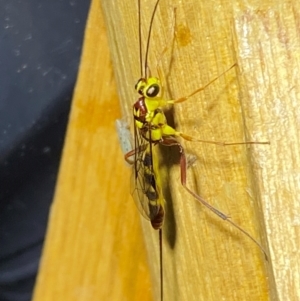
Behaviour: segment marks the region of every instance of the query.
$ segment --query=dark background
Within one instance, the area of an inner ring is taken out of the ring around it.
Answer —
[[[81,0],[24,0],[20,1],[2,0],[0,4],[0,301],[19,301],[31,300],[35,280],[44,239],[50,205],[52,200],[65,133],[73,90],[77,75],[85,25],[90,1]]]

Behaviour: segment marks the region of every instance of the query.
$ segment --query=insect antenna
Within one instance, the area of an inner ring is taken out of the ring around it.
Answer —
[[[146,49],[145,55],[144,70],[144,77],[147,78],[148,74],[147,75],[148,63],[148,55],[150,46],[150,42],[151,36],[152,28],[154,17],[156,13],[157,8],[160,1],[161,0],[157,0],[157,1],[153,10],[150,22],[148,33]]]
[[[138,0],[138,25],[139,33],[138,31],[139,39],[139,49],[140,65],[140,76],[143,77],[143,71],[142,54],[142,40],[141,23],[141,5],[140,0]]]

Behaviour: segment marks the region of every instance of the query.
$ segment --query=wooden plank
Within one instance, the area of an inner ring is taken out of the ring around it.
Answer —
[[[278,300],[300,300],[300,252],[297,246],[300,240],[299,215],[300,172],[299,115],[299,99],[300,85],[298,76],[300,69],[299,65],[300,41],[299,29],[300,15],[300,5],[298,1],[283,2],[279,1],[262,3],[258,1],[253,1],[252,6],[241,1],[241,6],[236,8],[235,13],[234,31],[236,38],[235,50],[237,54],[237,61],[240,67],[239,82],[240,91],[243,102],[243,110],[246,122],[246,127],[255,135],[261,136],[256,127],[257,121],[261,125],[260,130],[267,135],[271,142],[271,146],[267,153],[260,153],[262,159],[259,172],[254,175],[253,180],[259,191],[263,210],[272,266],[268,264],[268,271],[271,291],[273,298],[278,294]],[[250,158],[254,162],[253,157],[257,154],[253,153]],[[259,122],[256,116],[260,116]]]
[[[193,0],[181,1],[161,0],[154,23],[150,49],[149,66],[153,75],[157,75],[157,62],[162,58],[159,68],[163,70],[167,98],[177,98],[187,95],[221,73],[236,62],[238,66],[227,73],[203,92],[186,102],[171,109],[177,129],[201,139],[222,141],[269,140],[272,145],[264,145],[221,147],[181,141],[187,151],[197,157],[197,161],[188,170],[188,185],[215,207],[227,214],[262,243],[266,249],[270,246],[269,262],[266,262],[260,250],[245,236],[201,206],[180,187],[179,167],[175,164],[176,150],[163,149],[162,169],[167,210],[167,216],[164,229],[164,248],[165,300],[299,300],[299,251],[296,244],[299,239],[299,166],[299,111],[297,103],[299,70],[299,4],[295,1],[267,1],[263,4],[259,1],[201,1]],[[103,1],[102,4],[106,21],[111,52],[124,117],[130,118],[132,105],[136,96],[132,88],[140,75],[139,67],[137,5],[136,1]],[[146,221],[143,227],[151,263],[156,299],[159,300],[159,279],[157,234]],[[155,1],[142,1],[142,24],[144,47],[151,14]],[[174,27],[174,8],[176,8],[176,21]],[[176,34],[173,41],[173,26]],[[167,45],[167,51],[161,55]]]
[[[86,30],[82,59],[71,112],[65,146],[54,201],[52,206],[44,251],[33,300],[38,301],[62,300],[66,301],[75,300],[153,300],[144,244],[138,214],[129,192],[130,169],[126,167],[120,149],[114,125],[115,119],[121,116],[117,99],[116,90],[99,1],[94,0],[92,4]]]

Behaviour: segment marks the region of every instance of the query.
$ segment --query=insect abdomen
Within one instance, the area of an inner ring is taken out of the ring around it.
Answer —
[[[160,204],[159,207],[158,212],[157,212],[155,217],[151,220],[151,224],[154,229],[157,230],[162,228],[164,219],[165,212],[163,207]],[[157,211],[157,208],[156,209]]]
[[[147,183],[148,188],[145,193],[149,201],[149,215],[152,226],[156,230],[161,228],[163,224],[164,218],[164,209],[162,205],[163,201],[161,199],[162,196],[156,181],[156,177],[154,172],[153,165],[152,156],[150,152],[145,152],[143,161],[144,169],[144,178]]]

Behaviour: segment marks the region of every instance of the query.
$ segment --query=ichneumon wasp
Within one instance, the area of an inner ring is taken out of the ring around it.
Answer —
[[[251,144],[269,144],[269,142],[257,142],[253,141],[228,143],[224,142],[210,141],[198,139],[176,130],[168,124],[163,109],[168,106],[184,102],[207,87],[214,82],[224,74],[236,66],[236,64],[233,65],[211,81],[186,96],[173,100],[164,99],[163,90],[163,86],[159,78],[149,75],[148,58],[153,22],[160,0],[156,1],[151,17],[148,32],[145,54],[143,60],[142,41],[141,18],[141,5],[140,0],[138,0],[139,45],[140,67],[140,78],[135,85],[135,89],[139,95],[139,99],[133,104],[134,134],[134,149],[125,154],[125,160],[133,166],[133,174],[132,179],[134,187],[132,193],[135,201],[142,215],[150,221],[153,228],[159,231],[160,255],[161,300],[163,300],[163,278],[162,255],[162,228],[165,214],[165,210],[160,173],[156,156],[154,155],[153,148],[160,144],[166,146],[175,146],[179,149],[180,158],[181,183],[185,190],[203,205],[219,217],[229,223],[243,233],[249,238],[260,248],[267,258],[266,253],[260,243],[245,230],[233,221],[228,216],[212,206],[187,186],[187,161],[185,151],[178,139],[180,137],[188,141],[207,143],[221,146]]]

